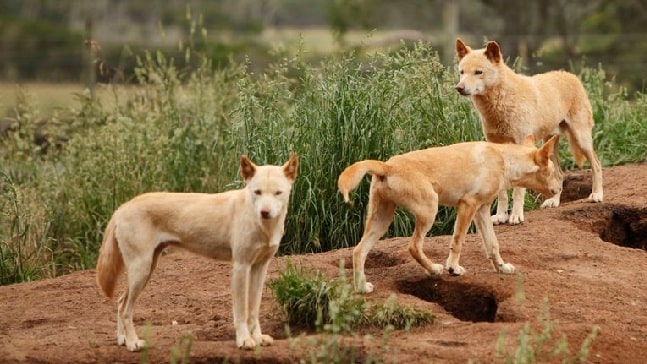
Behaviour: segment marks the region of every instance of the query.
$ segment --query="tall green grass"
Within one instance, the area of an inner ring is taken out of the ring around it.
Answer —
[[[419,44],[388,53],[334,55],[316,64],[307,63],[300,54],[288,58],[277,53],[277,61],[262,72],[252,71],[251,60],[216,69],[209,58],[185,48],[189,66],[177,66],[176,60],[153,50],[137,57],[137,90],[111,86],[114,99],[107,108],[85,91],[77,95],[78,105],[43,115],[27,94],[11,111],[22,125],[2,138],[0,145],[0,211],[0,280],[3,284],[65,273],[94,266],[106,222],[118,205],[145,191],[215,192],[243,186],[237,166],[240,154],[246,153],[258,164],[283,164],[294,151],[301,156],[299,175],[293,190],[281,254],[324,251],[356,244],[362,235],[369,182],[362,183],[353,196],[354,206],[345,205],[336,188],[336,178],[345,167],[358,160],[369,158],[385,160],[393,155],[414,149],[482,139],[480,124],[471,103],[453,90],[456,79],[455,69],[444,67],[431,46]],[[594,134],[596,147],[604,166],[644,160],[647,154],[647,128],[643,127],[647,101],[643,94],[612,93],[602,68],[584,68],[580,73],[591,95],[596,123]],[[389,235],[404,236],[411,234],[413,218],[399,210]],[[454,214],[452,209],[441,209],[431,234],[450,233]],[[62,141],[61,148],[50,147],[46,154],[32,143],[33,134],[45,127],[51,142]],[[565,165],[569,167],[570,156],[565,155]],[[38,123],[46,115],[48,124]]]

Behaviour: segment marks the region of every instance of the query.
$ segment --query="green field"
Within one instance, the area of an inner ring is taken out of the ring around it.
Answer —
[[[222,69],[212,68],[210,60],[195,53],[197,67],[179,70],[162,54],[156,51],[141,59],[136,70],[142,83],[131,86],[99,86],[95,100],[78,85],[3,85],[0,89],[0,107],[6,115],[18,119],[18,126],[0,137],[0,283],[5,284],[63,274],[73,270],[94,267],[106,222],[116,206],[142,192],[160,190],[173,191],[214,192],[243,186],[238,174],[238,158],[245,152],[257,163],[283,163],[292,151],[301,154],[300,173],[294,188],[281,254],[323,251],[357,244],[362,233],[367,197],[367,181],[353,194],[354,206],[345,205],[336,189],[336,178],[343,168],[362,158],[383,159],[410,150],[482,138],[479,121],[469,100],[461,97],[452,89],[457,79],[454,68],[443,67],[432,48],[421,44],[397,51],[332,55],[315,64],[305,61],[300,53],[283,57],[261,72],[249,70],[245,62]],[[572,70],[580,75],[591,97],[595,118],[594,141],[599,156],[604,166],[643,161],[647,155],[646,130],[647,100],[643,94],[628,95],[609,81],[601,67]],[[399,210],[389,235],[404,236],[411,234],[412,217]],[[453,225],[453,210],[442,208],[431,234],[447,234]],[[566,168],[574,167],[564,143],[562,159]],[[47,143],[34,144],[34,135],[44,136]]]

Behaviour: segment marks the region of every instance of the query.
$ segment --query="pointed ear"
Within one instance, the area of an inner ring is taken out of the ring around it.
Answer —
[[[460,60],[471,51],[471,48],[464,43],[460,38],[456,38],[456,45],[455,49],[458,60]]]
[[[552,137],[538,149],[535,153],[535,162],[540,166],[544,166],[548,165],[548,162],[553,155],[558,142],[559,142],[559,134]]]
[[[535,139],[533,135],[527,135],[524,139],[521,145],[530,146],[534,147],[535,145]]]
[[[497,63],[501,62],[502,58],[502,57],[498,43],[494,41],[491,41],[486,44],[485,54],[488,60],[492,63]]]
[[[246,183],[252,178],[253,178],[256,172],[256,165],[245,155],[241,155],[240,162],[240,172],[242,177]]]
[[[295,153],[293,153],[288,161],[283,166],[284,173],[286,177],[292,181],[295,181],[297,174],[298,167],[299,161],[298,155]]]

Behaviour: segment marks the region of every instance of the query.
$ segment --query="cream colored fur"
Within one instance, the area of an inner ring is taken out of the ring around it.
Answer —
[[[291,189],[297,174],[298,157],[295,153],[284,166],[257,166],[243,155],[240,162],[241,174],[246,183],[245,188],[214,194],[188,193],[149,193],[138,196],[120,206],[108,222],[97,265],[97,282],[105,295],[111,297],[120,274],[125,265],[128,279],[128,288],[118,300],[117,315],[117,340],[119,345],[126,345],[129,350],[136,351],[146,346],[146,341],[138,339],[133,322],[133,310],[135,302],[147,283],[162,250],[167,246],[179,246],[195,253],[216,259],[233,261],[232,287],[233,313],[237,346],[248,349],[273,343],[272,337],[262,334],[259,322],[259,311],[263,287],[270,259],[275,255],[284,232],[284,226]]]
[[[443,272],[443,265],[433,263],[423,252],[423,240],[434,222],[439,205],[457,206],[457,215],[449,255],[444,266],[450,274],[461,275],[466,271],[459,263],[462,246],[469,226],[473,219],[483,242],[487,257],[492,263],[495,270],[502,273],[512,273],[516,270],[512,264],[504,262],[499,253],[499,246],[490,217],[490,206],[499,191],[513,186],[530,188],[550,197],[561,192],[561,182],[551,158],[558,139],[557,135],[537,150],[531,137],[522,145],[481,142],[469,142],[415,151],[395,156],[384,162],[373,160],[360,161],[346,168],[338,178],[338,187],[346,202],[350,201],[349,194],[360,182],[366,173],[372,174],[367,215],[364,234],[353,252],[354,286],[356,291],[368,293],[373,290],[372,284],[366,281],[364,266],[367,255],[374,243],[384,235],[392,221],[396,207],[403,207],[415,216],[415,229],[409,247],[409,253],[431,274],[438,275]]]
[[[516,73],[506,65],[496,42],[489,42],[484,49],[473,50],[459,39],[456,39],[456,50],[460,80],[456,87],[458,93],[470,97],[480,116],[486,140],[495,143],[521,143],[527,135],[533,135],[536,139],[546,140],[552,136],[565,133],[568,137],[570,147],[577,163],[581,166],[585,158],[590,162],[592,170],[592,192],[588,199],[593,202],[601,202],[603,198],[603,186],[601,165],[593,149],[592,134],[593,122],[591,105],[583,85],[575,75],[564,71],[554,71],[529,77]],[[523,208],[525,189],[515,187],[513,195],[514,203],[509,216],[507,190],[500,191],[497,212],[492,218],[495,224],[507,222],[517,224],[524,221]],[[560,193],[542,203],[542,208],[557,207],[560,202]],[[558,170],[558,177],[563,180],[563,174],[559,168],[557,144],[552,158]]]

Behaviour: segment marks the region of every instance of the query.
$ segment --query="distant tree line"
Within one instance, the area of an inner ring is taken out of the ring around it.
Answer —
[[[635,89],[642,89],[647,50],[647,3],[643,0],[533,0],[521,1],[499,0],[181,0],[98,0],[94,1],[0,0],[0,79],[9,80],[39,79],[53,81],[78,79],[84,60],[87,23],[91,22],[93,39],[101,43],[105,64],[125,70],[132,66],[133,60],[124,56],[124,45],[134,51],[155,45],[158,50],[177,38],[160,30],[160,25],[170,29],[186,27],[188,11],[212,32],[227,31],[253,36],[268,28],[328,27],[342,46],[347,32],[357,29],[398,29],[417,30],[438,40],[435,46],[446,60],[451,60],[450,38],[459,35],[470,38],[472,45],[488,40],[497,40],[511,63],[520,57],[522,67],[532,73],[554,68],[568,68],[584,59],[589,65],[600,63],[621,81]],[[261,44],[248,37],[242,41],[204,43],[205,49],[217,58],[216,64],[228,63],[229,55],[249,53],[262,58],[268,56]],[[455,15],[447,17],[449,6],[456,8]]]

